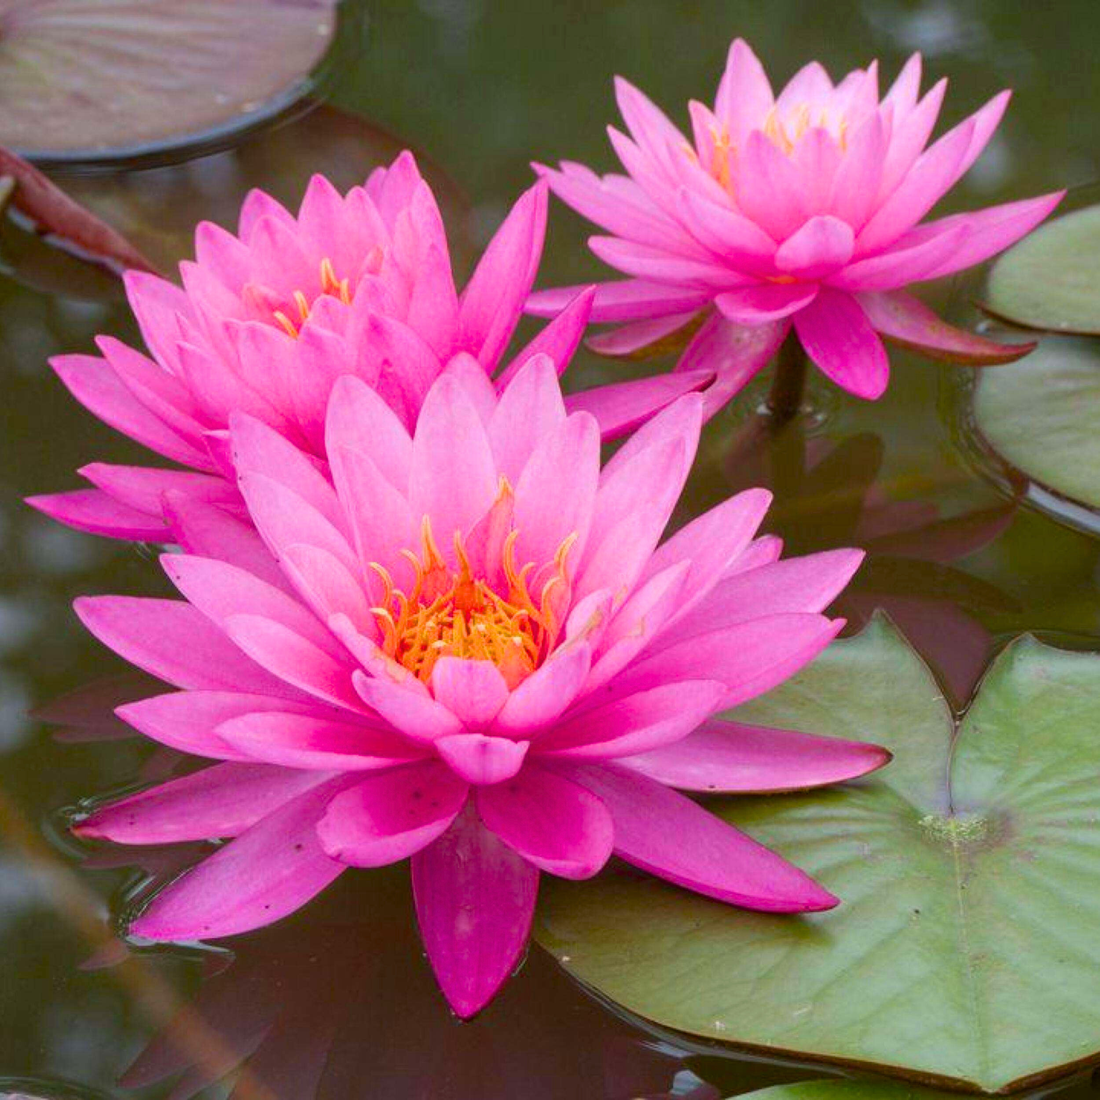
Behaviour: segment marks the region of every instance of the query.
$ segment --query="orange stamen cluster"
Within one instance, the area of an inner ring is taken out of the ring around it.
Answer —
[[[427,516],[422,525],[422,553],[403,552],[414,568],[415,580],[408,595],[396,588],[388,570],[374,562],[372,566],[384,583],[383,599],[372,611],[382,631],[381,649],[393,660],[427,683],[440,656],[492,661],[512,689],[541,665],[555,644],[560,627],[559,610],[565,603],[569,584],[565,561],[576,536],[564,541],[555,555],[553,571],[535,601],[527,588],[534,562],[517,569],[514,552],[519,531],[511,530],[503,543],[502,561],[506,592],[498,593],[487,580],[475,577],[460,535],[456,531],[454,543],[458,569],[447,566],[434,541]]]
[[[348,278],[338,279],[330,259],[324,258],[320,265],[320,292],[318,296],[330,295],[339,298],[346,306],[351,302],[350,282]],[[301,327],[309,317],[312,303],[301,289],[293,291],[292,297],[298,316],[297,322],[285,312],[278,309],[273,315],[275,320],[290,337],[297,338]]]

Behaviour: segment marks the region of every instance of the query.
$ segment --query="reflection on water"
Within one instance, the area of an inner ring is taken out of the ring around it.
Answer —
[[[87,797],[163,776],[187,763],[141,743],[108,716],[111,704],[150,693],[134,681],[98,682],[120,666],[80,630],[69,609],[73,597],[88,592],[164,593],[165,583],[146,549],[92,539],[49,523],[20,504],[22,496],[71,485],[75,467],[93,459],[124,463],[148,457],[77,407],[44,364],[52,353],[89,350],[96,332],[138,340],[115,280],[6,224],[0,232],[0,363],[4,394],[0,457],[0,932],[6,980],[0,987],[0,1076],[0,1097],[225,1097],[228,1086],[204,1087],[225,1070],[239,1073],[234,1097],[602,1100],[667,1095],[707,1100],[823,1072],[749,1061],[722,1050],[686,1046],[616,1016],[570,983],[539,953],[483,1019],[461,1026],[448,1016],[416,947],[403,876],[345,875],[338,890],[292,920],[228,945],[232,952],[120,952],[107,920],[134,884],[133,852],[82,852],[65,839],[55,813]],[[579,3],[490,5],[470,0],[377,6],[362,54],[345,68],[330,106],[248,140],[238,148],[181,165],[65,182],[166,267],[186,252],[190,225],[203,216],[229,223],[246,188],[260,184],[291,202],[318,167],[346,187],[411,143],[446,202],[452,240],[468,231],[474,249],[530,176],[528,161],[571,156],[605,168],[611,163],[601,122],[611,114],[610,72],[628,74],[668,106],[712,88],[730,36],[744,33],[781,77],[811,55],[844,72],[877,54],[890,72],[912,49],[923,49],[935,77],[950,72],[959,112],[1009,83],[1018,90],[1000,141],[951,199],[960,207],[1090,180],[1100,173],[1100,93],[1093,59],[1100,12],[1093,0],[1027,5],[988,0],[808,0]],[[966,700],[990,650],[1020,630],[1037,629],[1096,649],[1100,634],[1097,542],[1016,502],[1012,483],[992,486],[975,475],[938,414],[939,369],[898,353],[890,393],[873,406],[812,392],[822,413],[773,438],[752,420],[750,399],[710,423],[678,523],[746,484],[769,483],[779,495],[771,521],[794,553],[852,544],[868,546],[870,560],[839,610],[855,624],[883,605],[923,652],[958,703]],[[542,284],[578,282],[597,273],[580,219],[554,208]],[[582,354],[573,375],[577,386],[617,378],[625,368]],[[145,852],[144,873],[170,875],[195,852]],[[936,308],[965,301],[972,287],[930,287]],[[28,716],[28,710],[92,682],[92,687]]]

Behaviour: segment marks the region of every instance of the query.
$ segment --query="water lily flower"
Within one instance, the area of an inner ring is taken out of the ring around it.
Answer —
[[[296,217],[263,191],[252,191],[243,204],[237,236],[207,221],[195,229],[195,260],[180,264],[181,287],[147,272],[132,270],[125,275],[126,292],[152,359],[107,335],[97,340],[102,356],[62,355],[51,362],[65,385],[93,414],[184,469],[160,469],[93,463],[80,471],[93,488],[31,499],[32,506],[71,526],[108,536],[163,541],[167,529],[161,510],[164,494],[179,491],[244,514],[228,454],[227,427],[233,412],[247,412],[313,455],[321,454],[325,408],[335,379],[349,373],[375,387],[406,426],[411,426],[430,385],[455,354],[471,354],[502,387],[530,355],[542,351],[564,370],[586,324],[592,291],[580,291],[567,308],[506,366],[504,358],[540,261],[547,215],[544,184],[523,193],[500,227],[461,294],[455,288],[444,225],[435,198],[407,151],[343,196],[322,176],[313,177]],[[591,390],[575,400],[598,416],[608,435],[628,429],[677,395],[698,385],[703,375],[671,387],[644,383]]]
[[[934,205],[969,169],[992,137],[1010,97],[1004,92],[928,146],[947,85],[944,79],[920,97],[921,58],[914,54],[881,99],[875,62],[834,84],[818,62],[808,64],[775,96],[759,59],[740,38],[732,44],[713,108],[691,101],[691,141],[640,91],[621,78],[616,81],[617,100],[630,136],[610,127],[610,140],[627,173],[599,176],[583,165],[563,161],[559,170],[535,166],[561,200],[608,232],[589,239],[594,254],[628,277],[598,286],[591,320],[622,324],[592,341],[597,350],[620,356],[696,328],[676,367],[682,371],[711,365],[722,372],[708,399],[714,412],[766,364],[792,328],[807,356],[835,383],[856,396],[875,400],[887,387],[890,366],[881,336],[935,357],[976,364],[1011,361],[1034,345],[1003,345],[948,325],[904,288],[971,267],[1016,242],[1050,213],[1064,192],[922,222]],[[562,288],[533,294],[528,310],[543,316],[557,315],[577,290]]]
[[[821,613],[859,565],[861,552],[845,549],[780,562],[778,539],[753,537],[771,497],[761,490],[743,492],[660,541],[692,463],[702,422],[702,396],[683,396],[639,429],[601,470],[599,425],[587,411],[567,413],[551,358],[539,354],[499,396],[478,363],[460,358],[431,386],[412,434],[379,393],[350,375],[335,382],[323,444],[332,479],[269,425],[244,413],[233,415],[231,444],[250,523],[185,494],[167,502],[173,536],[186,553],[165,554],[162,565],[186,601],[118,597],[82,598],[76,609],[93,634],[134,664],[182,690],[121,707],[121,718],[162,744],[223,762],[96,811],[77,828],[81,834],[143,845],[217,836],[233,840],[155,897],[131,927],[139,935],[164,941],[228,935],[264,925],[300,907],[349,866],[372,867],[409,858],[422,939],[447,999],[464,1017],[480,1010],[514,968],[527,942],[540,871],[578,880],[599,872],[612,853],[677,884],[732,904],[780,912],[826,909],[837,900],[805,874],[674,790],[729,792],[798,788],[850,778],[882,765],[888,755],[876,746],[729,723],[712,715],[770,689],[819,654],[843,624]]]

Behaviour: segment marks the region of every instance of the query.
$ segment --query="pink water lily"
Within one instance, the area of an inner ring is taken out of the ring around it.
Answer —
[[[120,708],[120,717],[164,745],[223,762],[97,810],[77,828],[80,833],[139,845],[219,836],[232,841],[155,897],[132,931],[158,940],[216,937],[258,927],[297,909],[349,866],[373,867],[410,857],[421,935],[441,985],[456,1012],[470,1016],[488,1001],[519,960],[528,936],[540,871],[578,879],[594,875],[613,854],[680,885],[735,905],[782,912],[825,909],[837,900],[806,875],[674,790],[717,792],[786,790],[853,778],[886,762],[877,746],[736,724],[712,717],[787,678],[825,648],[842,624],[821,614],[860,563],[860,551],[840,550],[782,561],[778,539],[753,537],[770,499],[764,490],[742,492],[660,542],[695,454],[702,418],[702,396],[683,396],[640,429],[601,470],[599,425],[588,412],[567,412],[551,358],[537,354],[499,396],[477,363],[459,358],[429,389],[413,433],[376,390],[353,376],[337,380],[328,407],[323,450],[333,479],[271,427],[244,413],[233,416],[231,444],[250,523],[191,496],[167,494],[172,537],[186,550],[161,559],[186,601],[108,597],[79,600],[78,614],[102,641],[141,668],[183,690]]]
[[[263,191],[252,191],[243,204],[237,236],[208,221],[195,229],[196,260],[180,264],[182,287],[146,272],[128,271],[125,287],[151,358],[106,335],[97,340],[102,356],[62,355],[53,360],[54,369],[76,398],[107,423],[184,468],[160,469],[94,463],[80,470],[93,488],[35,498],[30,503],[70,526],[115,537],[163,540],[167,531],[161,508],[166,493],[181,493],[245,514],[234,482],[227,437],[228,421],[235,412],[249,413],[316,457],[322,453],[324,414],[333,383],[346,373],[359,377],[378,391],[406,427],[410,427],[432,382],[455,355],[469,354],[503,387],[532,353],[546,353],[564,370],[586,324],[592,291],[580,290],[565,310],[507,365],[506,353],[540,260],[546,221],[545,185],[535,186],[521,196],[493,238],[461,295],[456,291],[444,226],[435,198],[407,151],[343,196],[322,176],[313,177],[296,217]],[[671,386],[649,382],[607,387],[577,395],[577,403],[597,415],[606,434],[616,435],[706,379],[701,374]]]
[[[713,108],[691,101],[692,141],[637,89],[619,78],[615,90],[629,136],[609,127],[611,142],[628,174],[597,175],[581,164],[563,162],[559,170],[535,166],[562,200],[610,234],[589,238],[593,253],[629,278],[598,286],[591,320],[623,324],[591,342],[609,355],[632,353],[689,326],[699,326],[679,361],[677,371],[716,367],[721,375],[709,395],[709,411],[717,409],[767,363],[791,328],[812,361],[839,386],[860,397],[877,399],[888,385],[889,365],[881,336],[937,357],[974,364],[1008,362],[1034,345],[1002,345],[946,324],[903,288],[973,266],[1016,242],[1051,212],[1064,192],[924,222],[925,215],[973,164],[994,133],[1009,99],[1006,91],[928,146],[944,95],[945,79],[920,97],[921,58],[914,54],[881,99],[875,62],[834,84],[818,62],[807,64],[776,97],[761,64],[745,41],[733,41]],[[578,288],[535,292],[529,310],[548,317],[559,313]]]

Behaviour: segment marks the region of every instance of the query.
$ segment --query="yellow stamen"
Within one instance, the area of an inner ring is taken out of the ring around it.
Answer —
[[[493,661],[510,687],[514,687],[541,665],[555,644],[560,628],[558,609],[567,602],[569,586],[567,559],[577,535],[570,535],[557,550],[549,579],[544,582],[537,603],[531,596],[527,583],[536,563],[516,564],[517,530],[511,530],[503,543],[501,563],[507,591],[498,593],[487,579],[477,577],[459,532],[453,537],[457,567],[448,567],[434,540],[429,519],[425,516],[421,530],[421,552],[403,551],[415,572],[411,590],[407,595],[395,588],[391,575],[381,565],[371,563],[382,582],[382,598],[372,611],[382,632],[381,648],[392,659],[427,683],[440,656]]]
[[[302,325],[308,320],[313,304],[302,290],[296,289],[291,295],[298,317],[297,322],[286,312],[280,309],[273,312],[273,320],[292,338],[297,338]],[[330,259],[326,257],[320,263],[320,296],[335,296],[345,305],[350,305],[352,296],[349,278],[338,279]],[[377,265],[381,267],[381,258]]]

